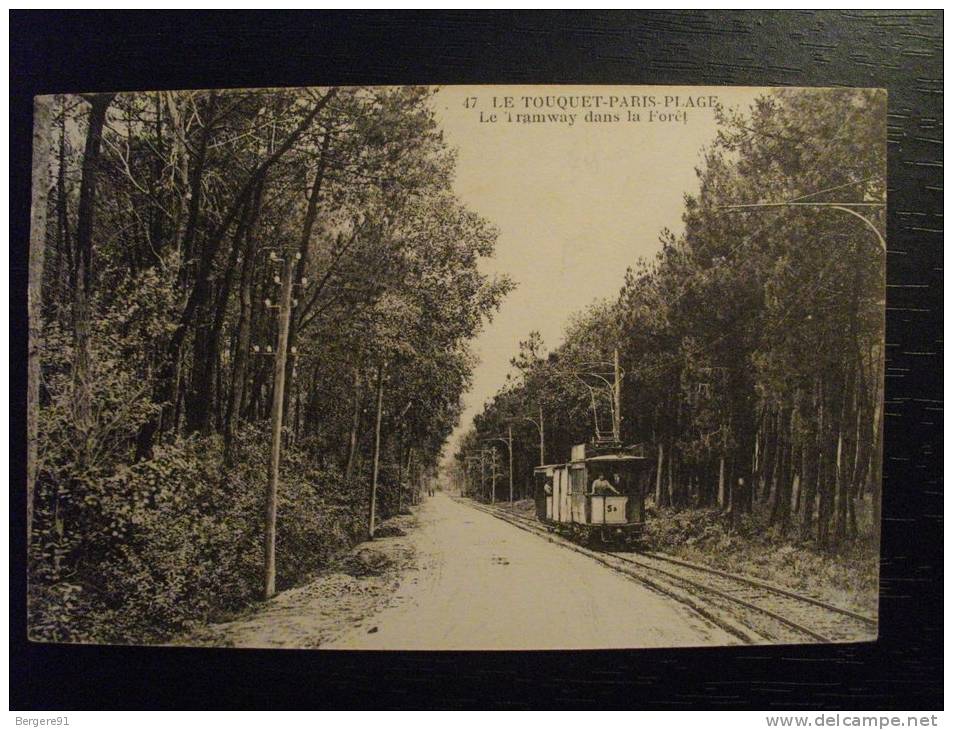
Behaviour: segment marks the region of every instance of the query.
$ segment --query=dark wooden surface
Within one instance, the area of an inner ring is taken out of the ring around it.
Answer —
[[[938,11],[734,12],[626,13],[304,14],[300,15],[204,14],[11,13],[11,708],[395,707],[786,708],[790,709],[935,708],[942,706],[942,140],[942,14]],[[886,444],[880,641],[848,646],[549,653],[366,654],[46,646],[25,643],[23,558],[26,255],[29,209],[31,96],[38,93],[144,89],[416,82],[421,83],[601,83],[870,86],[889,90],[888,357]]]

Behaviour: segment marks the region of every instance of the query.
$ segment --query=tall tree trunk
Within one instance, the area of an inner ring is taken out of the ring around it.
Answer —
[[[183,382],[181,349],[188,331],[179,324],[160,358],[156,373],[156,384],[152,399],[160,411],[142,425],[137,436],[137,461],[151,456],[154,439],[160,428],[177,427],[184,393],[181,388]],[[212,91],[208,96],[204,114],[206,120],[191,160],[186,154],[186,145],[180,141],[180,146],[176,148],[182,155],[182,164],[186,170],[187,187],[184,196],[185,219],[176,234],[178,247],[181,252],[178,284],[182,289],[186,289],[192,264],[194,242],[197,232],[203,194],[202,184],[207,157],[207,152],[212,133],[212,119],[217,101],[217,92]],[[176,110],[171,94],[169,96],[170,111],[173,121],[177,121]],[[184,127],[180,127],[179,133],[184,135]],[[207,280],[202,284],[207,286]]]
[[[62,112],[60,118],[59,160],[57,179],[57,200],[56,204],[57,220],[57,230],[61,253],[66,261],[66,281],[67,287],[63,290],[71,292],[75,286],[76,267],[74,260],[73,244],[71,239],[70,224],[68,212],[66,181],[66,146],[67,132],[66,128],[67,110],[65,98],[62,102]]]
[[[264,179],[268,172],[294,145],[310,126],[314,119],[336,93],[336,89],[331,89],[317,102],[296,127],[247,177],[216,228],[205,238],[194,283],[169,343],[157,376],[157,386],[152,400],[160,406],[171,400],[171,389],[174,377],[174,367],[188,332],[192,329],[197,313],[203,309],[209,296],[211,272],[220,243],[231,228],[238,214],[248,201],[256,186]],[[153,418],[140,429],[137,446],[137,455],[142,459],[150,453],[159,422]],[[187,228],[186,239],[191,242],[193,234]],[[211,121],[206,120],[206,128],[211,127]]]
[[[719,508],[723,510],[726,505],[725,476],[725,457],[723,452],[719,455],[718,464],[717,504]]]
[[[788,409],[782,406],[778,411],[777,444],[777,457],[775,461],[773,473],[773,488],[771,492],[769,525],[778,525],[783,523],[784,517],[784,502],[785,484],[787,477],[789,458],[789,444],[786,437],[787,433]]]
[[[47,232],[47,203],[50,177],[49,158],[51,135],[51,101],[49,97],[36,97],[34,101],[31,213],[27,302],[28,306],[28,380],[27,403],[27,476],[26,487],[27,547],[31,544],[33,507],[37,467],[37,447],[39,408],[40,358],[42,330],[42,297],[46,238]]]
[[[877,360],[877,365],[875,369],[873,413],[871,438],[872,444],[869,473],[869,482],[871,490],[872,524],[878,547],[880,543],[882,508],[882,468],[883,454],[882,447],[883,431],[884,353],[882,349]]]
[[[817,453],[815,438],[807,438],[802,449],[802,466],[799,507],[801,538],[809,536],[813,526],[813,518],[817,491],[816,458]]]
[[[82,474],[86,469],[93,427],[93,419],[90,388],[91,382],[90,322],[89,301],[91,295],[93,238],[96,196],[103,130],[106,114],[115,94],[98,94],[84,97],[90,105],[90,109],[83,160],[74,255],[75,272],[72,305],[74,355],[72,412],[75,432],[76,459],[74,465],[74,474]],[[54,524],[59,540],[65,537],[64,494],[59,486],[54,502]],[[70,490],[76,492],[76,476]],[[53,569],[59,570],[58,558]]]
[[[864,385],[859,377],[855,403],[854,426],[852,430],[852,440],[853,450],[848,481],[847,498],[847,534],[852,537],[856,537],[858,533],[856,517],[856,502],[860,489],[860,484],[866,469],[866,441],[863,427],[865,406],[862,392]]]
[[[757,420],[758,424],[754,442],[754,450],[752,466],[754,472],[759,474],[762,455],[763,419],[763,415],[760,413]]]
[[[234,463],[235,449],[234,440],[244,401],[248,359],[251,341],[252,279],[254,258],[256,250],[254,235],[247,238],[240,278],[240,299],[235,351],[233,359],[230,398],[225,420],[224,437],[224,459],[227,467]]]
[[[206,122],[203,126],[195,153],[188,162],[188,181],[185,199],[187,210],[181,244],[182,255],[180,265],[179,282],[184,290],[188,280],[188,272],[191,268],[195,254],[194,245],[197,234],[203,195],[202,183],[207,162],[208,148],[213,131],[213,119],[217,103],[218,92],[214,90],[208,93],[206,106],[203,112]]]
[[[840,407],[837,397],[842,381],[826,384],[828,388],[825,394],[825,409],[828,416],[825,423],[825,428],[820,437],[822,466],[820,468],[818,514],[817,526],[818,542],[821,547],[829,547],[831,535],[831,524],[834,512],[834,501],[837,467],[839,428],[837,421]]]
[[[835,467],[833,498],[834,496],[833,533],[835,544],[839,544],[844,536],[846,512],[845,486],[846,482],[844,464],[844,437],[843,430],[839,429],[837,433],[835,456]]]
[[[838,426],[839,441],[837,486],[838,498],[835,525],[835,537],[838,545],[846,539],[848,527],[848,503],[852,498],[853,474],[850,463],[854,419],[852,409],[857,407],[857,398],[856,387],[860,374],[858,357],[859,309],[861,280],[861,243],[858,238],[855,242],[853,254],[854,259],[849,331],[847,339],[847,351],[851,353],[842,366],[846,369],[845,384],[842,394],[842,406]]]
[[[177,184],[184,191],[190,191],[190,176],[189,161],[185,141],[187,134],[177,103],[175,92],[162,92],[161,96],[167,112],[171,129],[170,138],[169,163],[171,171],[169,178],[170,186],[173,191],[172,201],[173,215],[172,245],[181,255],[182,262],[186,260],[182,247],[188,210],[192,201],[186,194],[174,195]]]
[[[299,258],[295,271],[295,283],[299,285],[311,267],[312,253],[312,247],[311,242],[320,202],[323,184],[328,162],[328,152],[331,140],[331,133],[326,131],[322,139],[319,159],[315,175],[308,198],[308,203],[298,247]],[[299,326],[301,321],[301,309],[297,306],[292,312],[291,326],[289,333],[289,347],[296,346]],[[287,377],[290,381],[290,370],[293,366],[293,361],[289,359]],[[288,406],[289,391],[286,395],[286,411]],[[304,292],[305,288],[301,286],[298,291]]]
[[[851,407],[854,397],[854,390],[856,371],[852,365],[848,365],[847,385],[841,394],[841,409],[838,421],[837,448],[837,460],[836,487],[837,497],[835,519],[835,541],[839,544],[843,542],[846,537],[847,527],[847,503],[849,499],[851,477],[849,460],[851,451],[849,435],[851,430],[852,420]]]
[[[804,439],[804,457],[802,481],[801,530],[802,538],[806,539],[812,532],[818,487],[818,481],[821,471],[821,462],[819,458],[819,438],[823,430],[823,424],[825,415],[821,381],[818,377],[813,384],[811,412],[817,416],[806,420],[806,431]]]
[[[667,498],[668,506],[674,507],[678,507],[676,490],[674,482],[675,478],[674,467],[675,456],[674,447],[674,437],[669,434],[669,443],[667,465]]]
[[[375,432],[372,479],[370,492],[368,538],[373,539],[375,531],[376,517],[377,487],[379,474],[381,443],[381,425],[383,405],[383,388],[385,376],[385,366],[381,365],[378,369],[377,386]]]
[[[347,457],[345,471],[345,481],[348,483],[352,480],[353,476],[359,437],[361,417],[362,393],[361,371],[360,366],[354,367],[352,419],[349,437]]]
[[[76,239],[74,260],[76,271],[73,296],[74,356],[74,411],[79,429],[84,440],[91,426],[90,419],[89,371],[90,363],[89,299],[91,295],[93,238],[93,229],[103,129],[108,108],[115,94],[98,94],[84,97],[90,104],[90,109],[82,169],[82,177],[77,218]]]
[[[775,488],[774,500],[771,523],[780,526],[783,535],[789,524],[793,477],[793,445],[791,435],[793,427],[793,415],[790,407],[782,408],[779,427],[780,451],[778,478]]]
[[[154,202],[159,196],[157,187],[161,179],[165,163],[163,158],[164,138],[162,105],[160,92],[153,92],[155,122],[154,130],[155,136],[155,148],[153,154],[152,174],[148,182],[150,195]],[[164,244],[164,215],[156,203],[152,202],[149,206],[148,213],[148,224],[149,250],[153,256],[152,265],[160,265]]]
[[[774,449],[776,445],[776,430],[773,426],[773,420],[770,407],[766,404],[762,412],[760,429],[764,436],[764,446],[758,464],[756,481],[751,486],[754,493],[759,495],[763,502],[771,492],[771,476],[773,472],[776,455]]]
[[[212,374],[220,362],[220,345],[232,284],[240,253],[247,248],[251,229],[259,213],[262,193],[265,183],[263,178],[239,219],[233,238],[229,260],[221,279],[213,309],[213,317],[204,337],[195,337],[193,377],[189,394],[188,423],[187,428],[191,431],[207,434],[211,431],[211,404],[207,396],[210,389]],[[286,397],[284,413],[288,413]],[[291,372],[286,371],[287,382]],[[291,392],[289,387],[285,392]]]

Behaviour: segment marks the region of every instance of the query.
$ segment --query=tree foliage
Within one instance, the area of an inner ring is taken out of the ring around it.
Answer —
[[[384,367],[388,380],[384,398],[381,509],[385,517],[413,498],[419,476],[433,467],[460,413],[460,397],[470,381],[474,361],[466,347],[513,284],[481,274],[477,262],[493,253],[497,231],[452,195],[454,158],[435,122],[427,87],[135,93],[55,98],[50,146],[52,181],[46,227],[37,472],[31,552],[31,630],[37,638],[122,641],[163,637],[256,598],[260,578],[274,359],[266,353],[278,340],[273,304],[279,297],[275,260],[297,257],[287,379],[278,519],[278,586],[292,584],[326,562],[331,552],[365,534],[372,447],[375,374]]]
[[[878,235],[884,231],[886,103],[883,93],[870,90],[784,90],[763,95],[747,112],[719,112],[719,136],[704,152],[697,195],[686,196],[681,235],[662,230],[657,256],[633,263],[618,296],[577,315],[548,357],[537,335],[532,333],[514,360],[515,377],[478,415],[457,456],[461,472],[466,471],[466,457],[485,436],[498,433],[509,417],[530,415],[543,408],[549,462],[565,461],[571,445],[593,436],[589,396],[567,375],[585,361],[609,360],[618,346],[624,371],[622,439],[647,444],[656,456],[654,500],[658,507],[721,506],[730,521],[751,513],[761,524],[833,547],[852,537],[878,535],[882,413],[885,254]],[[522,484],[529,483],[536,434],[524,425],[515,450]],[[787,207],[730,209],[733,205],[796,202]],[[867,222],[828,204],[845,204]]]

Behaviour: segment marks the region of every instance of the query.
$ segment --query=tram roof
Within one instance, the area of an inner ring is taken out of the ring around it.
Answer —
[[[604,454],[585,458],[577,461],[588,462],[604,462],[602,463],[611,462],[642,461],[648,457],[642,456],[638,456],[630,454]],[[571,462],[575,464],[579,462]]]
[[[558,463],[536,466],[534,469],[535,472],[545,471],[554,468],[563,467],[574,464],[584,464],[588,463],[599,464],[615,464],[637,462],[646,460],[646,456],[638,456],[630,454],[602,454],[562,463]]]

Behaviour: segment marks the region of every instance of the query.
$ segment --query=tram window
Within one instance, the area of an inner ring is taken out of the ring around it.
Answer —
[[[538,496],[543,493],[543,487],[545,479],[545,475],[538,472],[534,473],[534,494]]]
[[[571,490],[573,494],[584,494],[587,490],[587,480],[586,469],[582,467],[571,469]]]
[[[534,475],[535,493],[539,498],[553,493],[554,476],[545,472],[536,472]]]
[[[637,494],[641,491],[637,475],[632,466],[627,466],[619,469],[615,472],[619,478],[619,483],[616,487],[622,494]],[[612,479],[615,480],[615,474]]]

